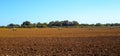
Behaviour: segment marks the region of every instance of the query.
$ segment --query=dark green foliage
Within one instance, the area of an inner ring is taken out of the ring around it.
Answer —
[[[39,21],[36,25],[37,28],[41,28],[42,25]]]
[[[37,28],[47,28],[48,26],[48,24],[46,23],[42,23],[38,22],[36,25]]]
[[[0,28],[6,28],[8,26],[0,26]]]
[[[71,21],[73,22],[66,20],[64,21],[53,21],[49,22],[49,27],[55,26],[60,27],[64,27],[67,26],[65,27],[72,26],[79,26],[79,23],[76,21]]]
[[[32,26],[31,22],[27,21],[26,21],[22,23],[21,26],[23,28],[32,28]]]
[[[104,26],[104,25],[100,23],[96,23],[95,27],[96,26]]]
[[[41,28],[47,28],[48,26],[48,24],[47,23],[43,23],[42,25],[41,23]]]
[[[39,23],[41,22],[36,23],[32,23],[29,21],[24,21],[21,25],[21,26],[18,24],[14,24],[12,23],[6,26],[0,26],[0,28],[42,28],[53,27],[57,28],[55,27],[77,27],[82,26],[80,27],[87,26],[120,26],[120,23],[111,23],[103,24],[99,23],[93,24],[80,24],[76,21],[71,21],[65,20],[63,21],[52,21],[47,24],[48,23]]]
[[[6,26],[9,28],[20,28],[20,25],[16,24],[12,24],[12,23]],[[5,27],[5,26],[4,25],[4,27]]]

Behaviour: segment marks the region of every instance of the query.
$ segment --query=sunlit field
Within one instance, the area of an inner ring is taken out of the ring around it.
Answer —
[[[108,27],[101,27],[103,28],[95,27],[86,27],[84,28],[15,28],[17,29],[1,28],[0,31],[0,56],[120,56],[120,28],[118,27],[112,27],[114,28]]]
[[[16,28],[15,30],[11,28],[12,29],[6,28],[1,28],[0,31],[0,37],[88,37],[103,36],[120,36],[120,30],[119,32],[120,28],[116,27],[118,28],[110,28],[108,27],[104,28],[106,27],[102,28],[96,28],[92,27],[94,28],[90,27],[88,28]]]

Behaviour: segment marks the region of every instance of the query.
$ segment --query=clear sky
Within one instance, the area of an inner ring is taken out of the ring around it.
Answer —
[[[24,21],[31,21],[32,23],[37,22],[48,22],[57,20],[61,21],[62,20],[71,20],[69,21],[75,20],[79,22],[80,23],[91,23],[89,24],[94,23],[120,23],[120,0],[0,0],[0,25],[6,25],[10,23],[13,23],[20,24]]]

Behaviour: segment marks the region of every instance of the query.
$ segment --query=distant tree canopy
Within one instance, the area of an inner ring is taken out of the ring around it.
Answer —
[[[21,27],[26,28],[32,28],[32,23],[28,21],[26,21],[22,23],[21,26]]]
[[[9,24],[6,26],[0,26],[0,28],[41,28],[54,27],[70,27],[83,26],[120,26],[120,23],[111,23],[103,24],[99,23],[93,24],[80,24],[76,21],[71,21],[65,20],[63,21],[52,21],[47,24],[48,23],[39,23],[41,22],[36,23],[32,23],[29,21],[24,21],[21,25],[17,24],[12,24],[14,23]]]
[[[48,26],[50,27],[55,26],[61,27],[68,26],[79,26],[79,23],[76,21],[71,21],[73,22],[66,20],[64,21],[53,21],[49,22]]]
[[[21,25],[10,23],[12,24],[7,25],[8,28],[19,28],[20,26]],[[5,26],[4,25],[4,27],[5,27]]]

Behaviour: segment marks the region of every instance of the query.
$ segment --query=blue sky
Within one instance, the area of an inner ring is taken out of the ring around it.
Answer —
[[[13,23],[20,24],[24,21],[31,21],[32,23],[39,22],[48,22],[57,20],[61,21],[62,20],[71,20],[69,21],[75,20],[79,22],[80,23],[90,23],[88,24],[95,23],[120,23],[120,0],[0,0],[0,25],[6,25],[10,23]]]

